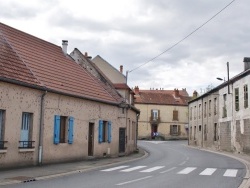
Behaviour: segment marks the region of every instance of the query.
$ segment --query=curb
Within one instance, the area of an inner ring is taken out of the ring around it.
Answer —
[[[0,186],[15,184],[24,183],[35,181],[50,179],[74,174],[81,173],[93,170],[100,169],[104,167],[107,167],[119,164],[123,164],[129,162],[131,162],[145,158],[150,154],[146,151],[147,150],[142,149],[144,153],[142,156],[126,160],[122,160],[117,162],[110,163],[94,166],[96,167],[85,168],[87,169],[72,170],[67,172],[57,173],[49,175],[40,176],[36,177],[31,178],[33,179],[23,181],[17,180],[7,180],[4,182],[0,182]]]

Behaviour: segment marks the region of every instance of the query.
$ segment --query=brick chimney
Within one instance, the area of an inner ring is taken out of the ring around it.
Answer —
[[[87,52],[85,52],[84,56],[89,59],[92,59],[92,56],[89,56]]]
[[[139,95],[139,87],[137,86],[136,85],[134,89],[135,95]]]
[[[123,73],[123,65],[120,65],[120,73],[124,74]]]
[[[197,98],[198,96],[198,94],[196,90],[193,92],[193,98]]]
[[[178,89],[174,89],[174,95],[176,98],[180,96],[179,94],[179,90]]]
[[[62,40],[62,49],[64,54],[67,54],[67,52],[68,40]]]
[[[243,61],[244,63],[244,71],[248,70],[249,68],[250,70],[250,57],[244,57]]]

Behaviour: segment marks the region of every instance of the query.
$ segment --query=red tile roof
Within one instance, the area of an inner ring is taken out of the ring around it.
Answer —
[[[79,97],[111,103],[118,103],[116,99],[102,87],[96,78],[91,75],[66,55],[63,52],[61,47],[48,42],[8,26],[1,23],[0,24],[0,78],[13,80],[32,85],[41,86],[49,90]]]
[[[148,104],[167,105],[176,105],[187,106],[190,98],[187,93],[186,90],[180,90],[179,92],[179,96],[175,96],[174,91],[175,90],[139,90],[139,94],[135,92],[136,93],[135,98],[135,104]]]

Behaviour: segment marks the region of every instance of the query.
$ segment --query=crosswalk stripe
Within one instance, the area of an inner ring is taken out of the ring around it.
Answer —
[[[120,166],[116,167],[103,170],[100,171],[106,171],[107,172],[108,171],[112,171],[117,170],[128,167],[129,166]]]
[[[207,168],[198,175],[212,175],[216,170],[216,168]]]
[[[120,171],[122,172],[129,172],[143,168],[147,167],[145,166],[137,166],[135,167],[130,168],[123,170]]]
[[[223,176],[228,177],[236,177],[238,170],[234,169],[227,169]]]
[[[153,167],[139,172],[150,172],[155,171],[159,169],[166,167],[164,166],[155,166],[157,167]]]
[[[176,174],[187,174],[191,172],[197,168],[194,167],[188,167],[179,172]]]

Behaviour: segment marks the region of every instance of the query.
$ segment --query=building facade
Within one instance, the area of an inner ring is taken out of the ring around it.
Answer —
[[[156,90],[140,90],[137,85],[134,90],[135,94],[135,104],[136,108],[140,109],[141,113],[138,122],[138,139],[161,139],[165,140],[178,139],[187,139],[188,135],[188,102],[189,98],[188,94],[185,89],[179,91],[178,89],[172,90],[162,90],[164,89]]]
[[[121,152],[127,154],[137,149],[135,142],[136,132],[131,130],[127,132],[128,126],[124,120],[126,107],[122,101],[122,97],[113,91],[104,86],[103,82],[98,79],[76,63],[67,53],[67,41],[63,41],[63,47],[57,46],[48,42],[8,26],[0,22],[0,125],[0,168],[35,165],[80,160],[90,157],[96,157],[119,156]],[[128,112],[130,127],[137,123],[137,111]],[[127,136],[131,139],[129,141],[125,140]]]
[[[250,114],[248,98],[249,98],[248,89],[250,81],[250,71],[249,67],[250,63],[250,58],[244,58],[244,63],[245,67],[244,71],[220,85],[208,92],[198,97],[196,92],[194,94],[194,98],[189,103],[189,144],[201,147],[205,147],[228,151],[249,153],[250,145],[250,123]]]

